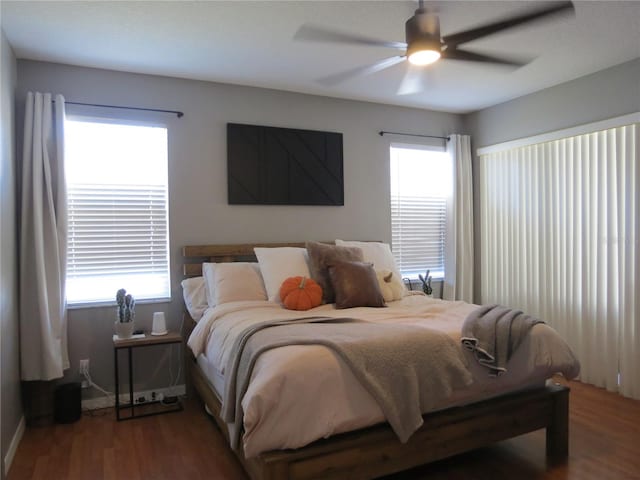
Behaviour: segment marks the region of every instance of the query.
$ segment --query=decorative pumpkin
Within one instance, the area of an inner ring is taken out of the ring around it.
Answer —
[[[396,276],[390,270],[377,270],[376,274],[382,295],[383,295],[385,302],[389,302],[402,299],[404,293],[404,286],[401,279]]]
[[[281,300],[283,304],[287,309],[296,310],[307,310],[320,305],[322,300],[322,289],[319,284],[310,278],[299,276],[295,276],[286,279],[282,284],[279,291]]]

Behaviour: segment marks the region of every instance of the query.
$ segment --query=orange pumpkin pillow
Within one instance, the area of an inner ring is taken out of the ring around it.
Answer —
[[[293,310],[308,310],[320,305],[322,301],[322,289],[319,284],[310,278],[299,276],[287,278],[282,284],[279,292],[281,300],[285,308]]]

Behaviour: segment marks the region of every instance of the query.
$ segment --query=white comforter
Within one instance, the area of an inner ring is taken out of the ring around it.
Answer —
[[[265,451],[301,447],[317,439],[383,422],[384,417],[378,405],[357,381],[347,366],[330,350],[322,346],[288,346],[266,352],[256,363],[250,385],[242,401],[244,413],[244,454],[249,458]],[[336,311],[332,305],[324,305],[306,312],[289,311],[272,302],[231,302],[208,310],[198,323],[188,341],[188,345],[199,360],[223,375],[235,337],[248,325],[270,319],[297,318],[302,315],[365,318],[370,321],[386,322],[419,323],[444,332],[459,342],[462,323],[468,314],[478,306],[461,302],[448,302],[421,296],[408,296],[399,301],[389,303],[388,308],[356,308]],[[456,391],[440,408],[486,398],[517,387],[538,385],[558,371],[570,379],[578,375],[579,365],[567,344],[553,329],[543,323],[535,326],[508,363],[507,373],[497,378],[492,377],[470,357],[469,366],[475,382],[470,388]]]

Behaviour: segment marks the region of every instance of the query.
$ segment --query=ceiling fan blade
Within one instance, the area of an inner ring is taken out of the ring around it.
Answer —
[[[295,40],[322,42],[345,43],[358,45],[377,46],[402,50],[406,50],[407,44],[403,42],[386,41],[354,34],[332,30],[310,24],[305,24],[299,28],[294,37]]]
[[[339,73],[318,79],[317,82],[325,86],[332,86],[354,77],[368,75],[383,70],[399,63],[405,60],[406,56],[393,56],[395,57],[390,57],[370,65],[361,66]]]
[[[423,80],[422,76],[425,70],[409,63],[408,64],[408,68],[397,91],[397,95],[409,95],[418,93],[424,90]]]
[[[472,61],[518,67],[527,64],[534,59],[531,57],[501,57],[472,52],[465,50],[448,48],[442,52],[442,58],[453,60],[461,60]]]
[[[448,35],[443,37],[443,41],[447,46],[452,47],[501,31],[509,29],[532,21],[562,13],[575,12],[574,6],[572,1],[563,1],[549,4],[543,8],[530,11],[529,12],[468,30]]]

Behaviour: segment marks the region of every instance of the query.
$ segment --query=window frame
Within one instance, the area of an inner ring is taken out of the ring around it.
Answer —
[[[166,163],[167,173],[165,206],[166,210],[166,238],[167,260],[167,294],[150,298],[136,298],[136,304],[140,305],[147,304],[164,304],[172,302],[172,275],[170,221],[169,163],[169,139],[170,129],[167,123],[152,117],[148,118],[146,114],[132,116],[132,112],[122,112],[118,111],[110,113],[101,110],[97,111],[92,107],[69,105],[66,110],[65,121],[108,124],[113,125],[163,128],[166,132],[167,142]],[[70,302],[65,299],[67,310],[115,306],[115,291],[114,300],[80,301]],[[67,252],[67,262],[66,267],[68,266],[69,256]],[[67,283],[67,278],[65,278],[65,291]],[[67,226],[67,233],[70,227]],[[65,183],[67,188],[69,184]]]
[[[424,138],[411,139],[411,141],[390,139],[387,143],[388,161],[387,161],[389,185],[390,228],[393,229],[393,223],[391,213],[392,204],[391,185],[391,148],[397,148],[419,150],[448,154],[446,138]],[[453,201],[453,166],[449,159],[449,167],[451,170],[451,188],[449,194],[445,198],[445,217],[443,230],[444,238],[444,243],[442,257],[442,262],[443,268],[442,272],[430,272],[430,275],[434,281],[444,281],[448,264],[447,259],[447,238],[449,235],[449,225],[452,220],[451,216],[453,213],[452,205]],[[412,282],[419,280],[417,274],[406,274],[401,271],[402,276]],[[393,248],[393,233],[391,233],[391,244]]]

